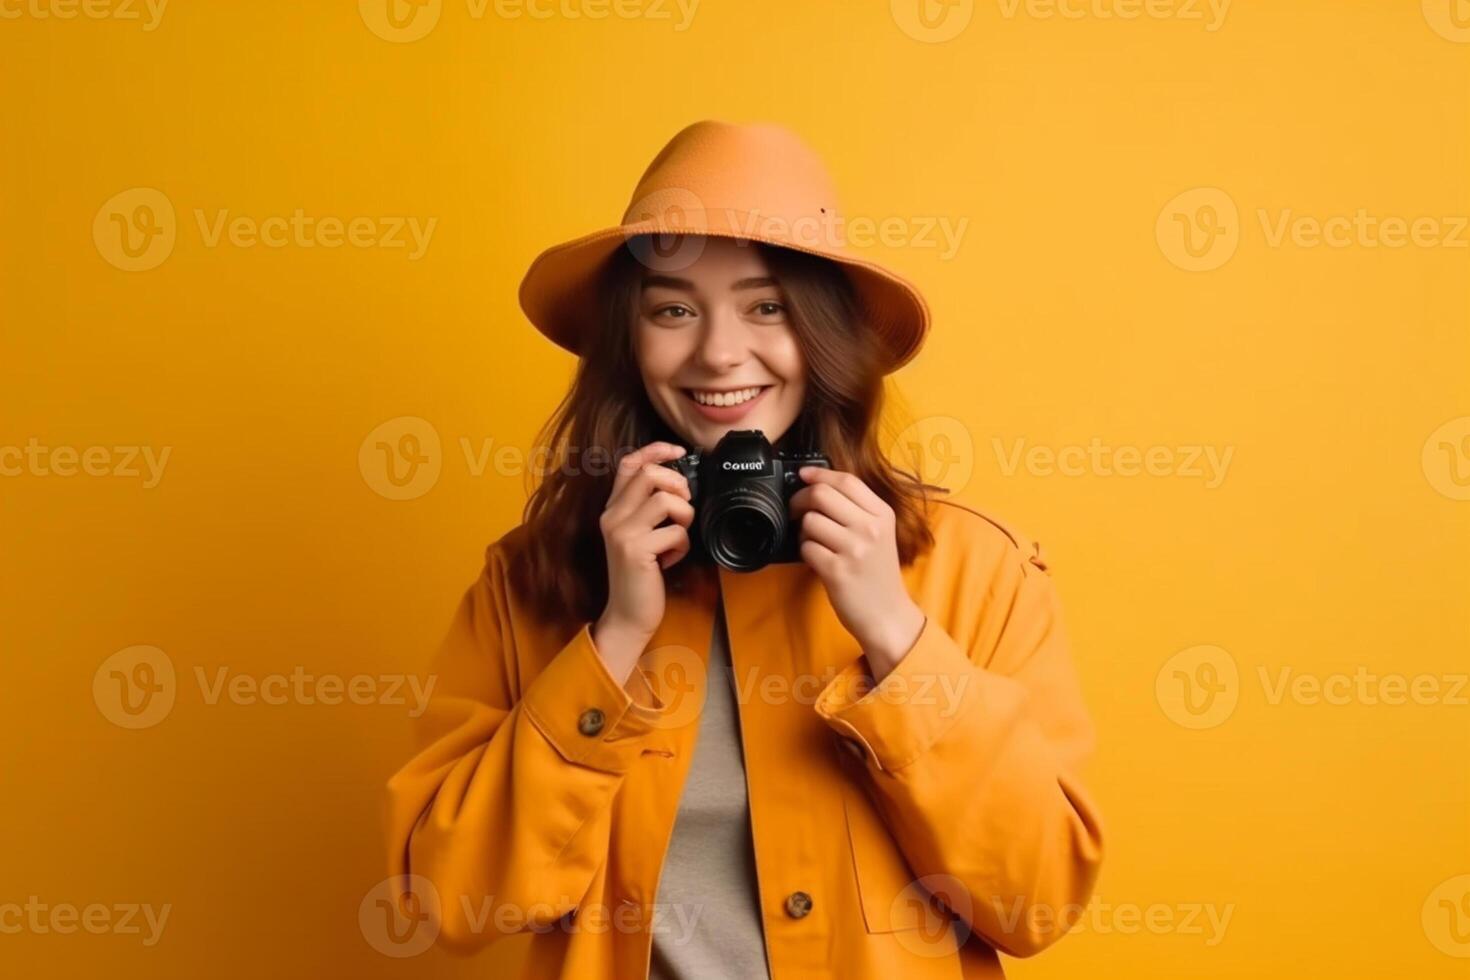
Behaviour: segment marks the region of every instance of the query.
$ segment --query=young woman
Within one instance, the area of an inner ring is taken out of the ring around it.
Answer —
[[[1100,819],[1078,775],[1094,744],[1053,585],[1038,546],[893,467],[877,447],[884,377],[919,350],[929,319],[922,297],[898,276],[844,252],[829,180],[818,157],[781,127],[704,121],[682,130],[647,169],[622,224],[544,252],[522,283],[521,304],[542,332],[581,357],[575,380],[544,434],[557,459],[528,502],[523,522],[488,548],[483,573],[466,593],[433,667],[438,684],[418,731],[418,754],[389,782],[390,873],[402,903],[453,948],[471,949],[528,932],[521,976],[540,978],[998,978],[998,952],[1029,956],[1056,940],[1086,905],[1101,859]],[[760,430],[779,452],[821,451],[831,468],[802,467],[788,503],[793,558],[741,573],[707,560],[694,530],[703,499],[668,461],[713,448],[732,430]]]

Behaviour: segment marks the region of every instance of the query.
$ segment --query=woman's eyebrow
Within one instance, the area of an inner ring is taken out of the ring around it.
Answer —
[[[651,275],[644,278],[642,282],[642,289],[661,287],[693,291],[694,283],[688,280],[662,275]],[[755,288],[773,287],[777,285],[776,280],[770,277],[749,277],[735,282],[731,288],[736,291]]]

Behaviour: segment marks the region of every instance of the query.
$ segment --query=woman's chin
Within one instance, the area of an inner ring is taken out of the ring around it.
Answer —
[[[690,442],[698,445],[704,451],[712,450],[722,437],[733,431],[757,430],[761,432],[769,443],[775,444],[789,426],[777,426],[758,416],[751,416],[738,422],[724,423],[715,423],[702,420],[683,427],[691,430]]]

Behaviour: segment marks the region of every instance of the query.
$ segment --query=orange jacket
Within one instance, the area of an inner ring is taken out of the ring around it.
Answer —
[[[840,626],[816,575],[804,564],[777,564],[746,575],[715,568],[669,596],[662,625],[625,686],[617,685],[593,648],[588,624],[538,622],[526,614],[507,580],[504,553],[522,527],[489,547],[483,573],[466,594],[435,661],[436,688],[417,729],[418,754],[388,783],[389,870],[407,909],[417,910],[450,948],[471,950],[512,934],[530,932],[526,977],[624,980],[647,976],[651,929],[672,929],[655,891],[692,752],[716,604],[723,594],[739,704],[762,919],[772,980],[1000,977],[997,951],[1030,956],[1058,938],[1088,900],[1102,857],[1099,815],[1078,777],[1095,741],[1071,660],[1058,598],[1039,548],[977,512],[945,500],[928,505],[936,547],[903,570],[907,589],[928,618],[914,646],[879,686],[871,688],[857,642]]]

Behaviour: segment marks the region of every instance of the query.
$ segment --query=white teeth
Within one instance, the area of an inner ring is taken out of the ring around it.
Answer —
[[[761,392],[762,387],[753,387],[730,392],[712,392],[696,390],[691,391],[695,400],[701,404],[717,407],[727,407],[743,403],[753,398]]]

